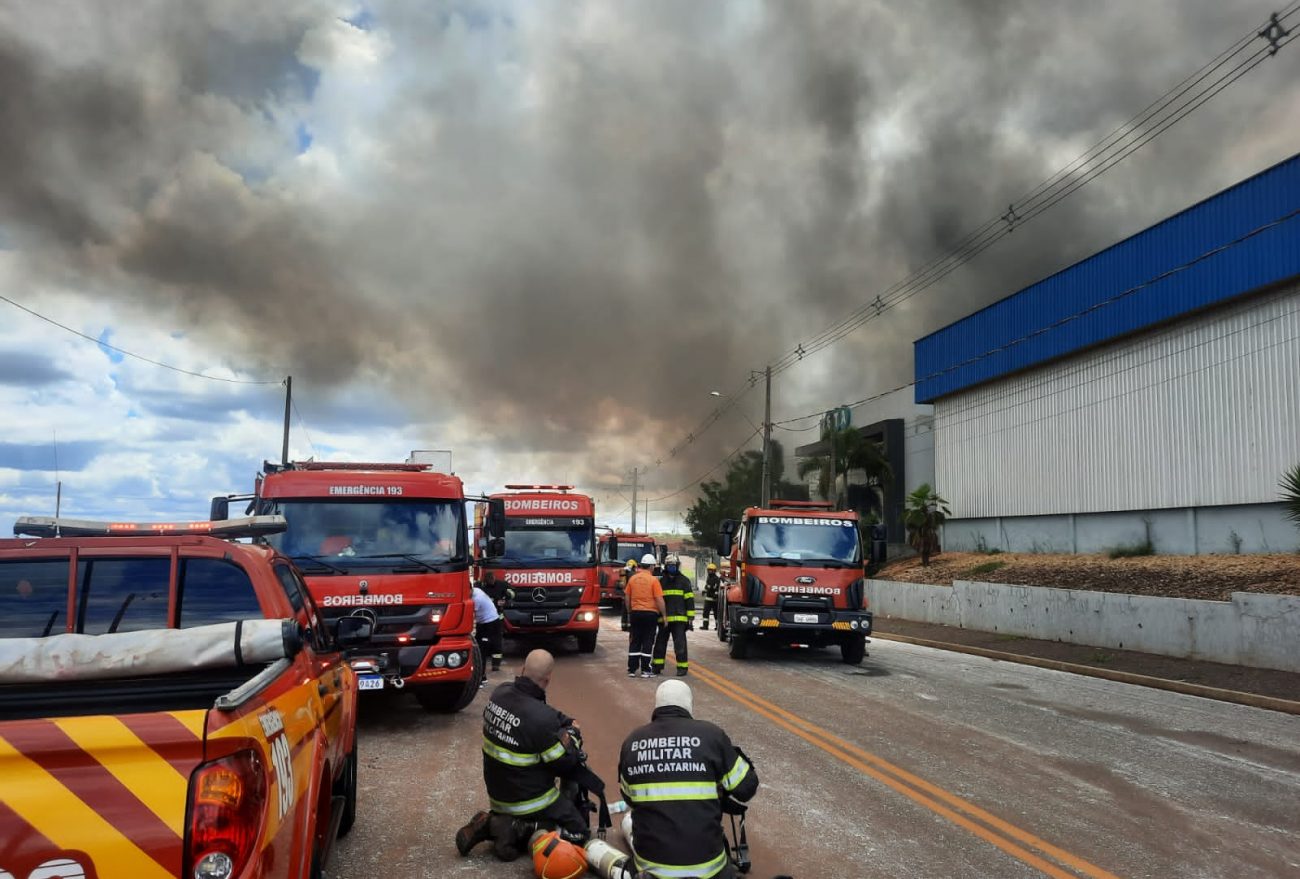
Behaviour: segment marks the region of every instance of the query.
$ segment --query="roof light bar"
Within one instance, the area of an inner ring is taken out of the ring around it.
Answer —
[[[574,485],[546,485],[524,484],[507,484],[503,487],[510,490],[545,490],[568,491],[573,489]]]
[[[161,522],[148,523],[112,522],[36,516],[21,517],[14,523],[15,536],[52,537],[113,537],[209,535],[228,539],[260,536],[283,532],[287,527],[286,519],[278,514],[237,518],[221,521]]]

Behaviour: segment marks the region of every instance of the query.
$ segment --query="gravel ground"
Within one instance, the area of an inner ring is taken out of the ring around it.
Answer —
[[[1104,555],[945,552],[933,558],[929,567],[923,567],[917,557],[889,563],[876,575],[878,579],[946,585],[956,579],[1195,599],[1228,600],[1232,592],[1255,592],[1300,595],[1300,554],[1177,556],[1159,555],[1112,559]]]

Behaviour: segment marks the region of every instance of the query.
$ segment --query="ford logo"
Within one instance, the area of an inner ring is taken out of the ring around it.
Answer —
[[[802,585],[812,584],[816,582],[815,578],[811,576],[800,576],[794,579],[797,584],[804,584]]]
[[[547,589],[539,587],[533,589],[531,595],[534,602],[540,603],[546,601],[549,593]]]

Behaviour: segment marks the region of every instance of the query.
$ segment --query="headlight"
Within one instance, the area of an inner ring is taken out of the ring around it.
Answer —
[[[462,658],[460,652],[454,652],[447,655],[447,663],[450,668],[458,668],[462,662]]]
[[[434,656],[431,664],[436,668],[440,668],[445,667],[447,663],[447,656],[441,653]]]
[[[749,615],[742,615],[738,618],[742,624],[748,625],[750,621]]]
[[[850,624],[851,629],[852,629],[856,630],[859,626],[859,624],[857,620],[853,620]]]

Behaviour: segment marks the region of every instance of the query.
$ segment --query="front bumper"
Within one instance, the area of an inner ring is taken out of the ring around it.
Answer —
[[[855,611],[839,610],[812,612],[788,611],[775,607],[764,606],[760,607],[729,607],[729,623],[733,631],[743,634],[781,633],[787,635],[796,635],[802,632],[810,633],[870,636],[872,630],[873,614],[869,611]]]
[[[347,658],[358,673],[375,672],[382,676],[388,686],[399,686],[462,681],[469,681],[473,675],[473,642],[470,636],[439,637],[433,644],[406,645],[363,648],[350,652]]]
[[[505,634],[515,635],[572,634],[598,631],[600,624],[599,606],[585,605],[574,608],[518,608],[507,605],[503,612]]]

